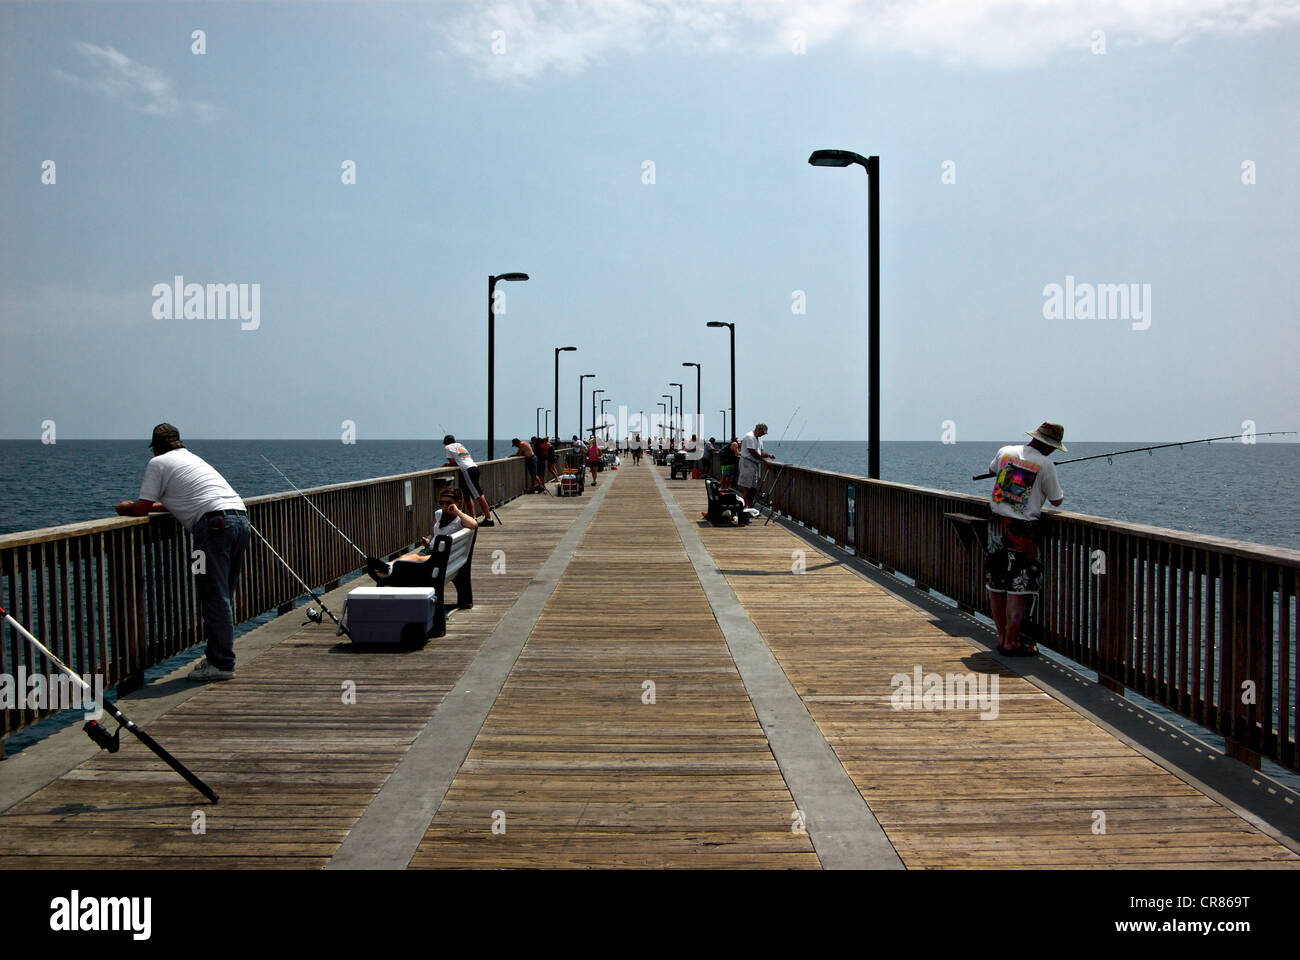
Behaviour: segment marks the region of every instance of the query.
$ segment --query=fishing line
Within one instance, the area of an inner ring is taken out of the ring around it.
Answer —
[[[111,734],[95,720],[88,720],[83,727],[84,732],[103,750],[115,754],[120,748],[120,733],[123,728],[131,733],[156,755],[213,803],[218,803],[219,797],[209,786],[169,753],[146,732],[123,714],[112,701],[102,697],[100,704],[103,710],[119,724],[118,730]],[[42,643],[19,622],[0,606],[0,613],[11,626],[76,683],[94,696],[91,686]]]
[[[300,489],[273,463],[262,454],[262,457],[308,504],[334,530],[365,560],[369,561],[371,557],[364,552],[335,525],[307,496],[304,492]]]

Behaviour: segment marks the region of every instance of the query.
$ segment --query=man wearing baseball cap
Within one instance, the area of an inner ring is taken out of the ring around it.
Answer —
[[[985,580],[999,639],[999,653],[1015,656],[1029,656],[1037,653],[1035,644],[1020,641],[1019,636],[1025,616],[1041,589],[1043,565],[1039,557],[1039,520],[1044,501],[1059,507],[1064,497],[1050,454],[1055,450],[1067,450],[1063,442],[1064,428],[1060,424],[1045,422],[1035,430],[1028,431],[1031,443],[1001,447],[988,469],[996,477],[991,498],[991,514],[988,530]]]
[[[118,503],[116,513],[126,516],[141,516],[154,511],[168,511],[193,534],[195,550],[201,551],[201,573],[196,575],[202,615],[207,635],[206,656],[187,677],[196,681],[233,679],[235,672],[234,630],[231,598],[239,578],[251,533],[244,502],[216,470],[183,446],[178,429],[167,422],[155,426],[150,443],[154,456],[147,465],[138,500]]]

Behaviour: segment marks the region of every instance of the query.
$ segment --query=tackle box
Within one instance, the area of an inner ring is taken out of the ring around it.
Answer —
[[[362,586],[350,591],[344,603],[343,617],[352,640],[358,643],[419,643],[424,641],[433,629],[436,593],[433,587],[394,587]]]

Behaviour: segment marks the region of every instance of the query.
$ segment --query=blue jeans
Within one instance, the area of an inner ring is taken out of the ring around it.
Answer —
[[[235,662],[233,614],[231,599],[242,569],[244,555],[250,542],[250,528],[246,514],[226,510],[221,514],[200,519],[193,532],[195,549],[203,551],[206,573],[197,576],[200,604],[207,635],[206,655],[208,662],[219,669],[234,670]]]

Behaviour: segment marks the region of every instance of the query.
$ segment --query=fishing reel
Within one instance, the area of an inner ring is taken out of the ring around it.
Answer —
[[[96,721],[90,720],[85,723],[82,730],[102,749],[114,754],[120,750],[120,727],[111,735],[105,727]]]
[[[310,622],[318,624],[323,624],[324,615],[322,611],[312,606],[308,606],[305,612],[308,619],[303,623]]]

